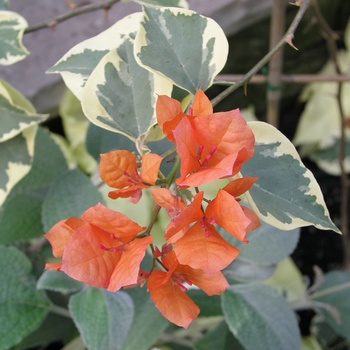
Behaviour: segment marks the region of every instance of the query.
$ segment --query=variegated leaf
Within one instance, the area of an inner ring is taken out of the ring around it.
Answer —
[[[135,43],[135,54],[140,65],[153,72],[171,79],[174,84],[194,94],[200,86],[204,91],[212,84],[215,77],[221,70],[226,62],[228,51],[228,43],[225,34],[219,25],[211,19],[189,10],[176,8],[161,8],[145,7],[142,25],[137,35]]]
[[[29,53],[22,43],[22,39],[24,31],[28,25],[26,20],[21,16],[17,13],[9,11],[0,11],[0,64],[5,65],[10,65],[15,63],[25,58]]]
[[[108,29],[101,33],[76,45],[69,51],[52,67],[48,71],[48,73],[60,73],[66,85],[76,96],[80,101],[83,88],[87,79],[99,62],[110,50],[117,48],[124,39],[125,35],[137,31],[142,17],[142,13],[133,13],[120,20]]]
[[[45,120],[49,116],[35,113],[33,106],[16,90],[8,85],[8,84],[0,80],[0,122],[1,126],[0,133],[0,142],[6,141],[16,136],[26,129]]]
[[[12,188],[30,171],[34,150],[34,142],[37,130],[37,126],[33,126],[23,131],[22,133],[11,139],[5,142],[0,143],[0,206],[2,205]]]
[[[142,5],[149,6],[162,6],[175,7],[179,7],[188,9],[189,6],[187,1],[185,0],[133,0],[133,1]]]
[[[134,140],[146,132],[156,123],[155,106],[157,94],[165,94],[170,95],[173,86],[171,82],[159,76],[153,74],[141,67],[136,62],[133,53],[133,40],[131,36],[125,36],[123,41],[116,50],[113,50],[102,59],[90,76],[86,83],[82,97],[82,107],[85,115],[95,124],[103,128],[126,135],[130,139]]]
[[[254,157],[244,164],[241,171],[244,176],[255,176],[260,179],[252,186],[247,195],[248,200],[261,219],[271,225],[284,230],[290,230],[294,228],[312,225],[319,229],[330,230],[341,233],[331,220],[320,188],[312,173],[305,167],[292,143],[274,127],[266,123],[260,122],[249,122],[250,126],[255,135],[256,141]]]

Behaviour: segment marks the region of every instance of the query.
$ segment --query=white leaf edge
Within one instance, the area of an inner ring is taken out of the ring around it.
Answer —
[[[17,21],[17,25],[12,26],[13,29],[18,31],[18,33],[17,37],[19,40],[19,48],[23,51],[23,55],[13,55],[9,54],[6,58],[0,58],[0,65],[11,65],[15,63],[24,59],[29,53],[29,52],[22,43],[22,39],[24,31],[28,26],[28,24],[24,17],[15,12],[9,11],[0,11],[0,22],[4,21],[13,20]]]
[[[277,129],[268,123],[256,121],[257,122],[248,122],[248,124],[255,136],[255,143],[270,144],[278,142],[283,146],[276,149],[276,156],[289,155],[299,162],[300,166],[305,169],[304,177],[308,178],[310,180],[309,191],[304,194],[308,195],[312,195],[316,197],[316,203],[320,205],[324,208],[324,216],[328,218],[330,222],[332,222],[320,187],[311,171],[305,167],[297,151],[291,141]],[[263,215],[259,210],[248,190],[245,195],[249,203],[254,211],[260,219],[269,224],[282,230],[291,230],[295,228],[312,225],[321,230],[330,230],[330,228],[304,220],[300,218],[289,218],[293,221],[290,223],[283,223],[269,213],[267,215]],[[340,230],[334,225],[334,231],[341,234]]]
[[[228,41],[224,32],[217,22],[194,11],[186,9],[167,7],[162,7],[157,9],[162,12],[169,11],[175,15],[182,14],[189,16],[197,15],[203,18],[207,21],[207,25],[203,33],[203,53],[206,48],[205,46],[209,40],[214,36],[219,40],[215,40],[215,45],[213,51],[213,58],[211,63],[215,63],[215,70],[212,75],[209,86],[212,85],[215,78],[225,65],[227,60],[229,49]],[[138,64],[153,73],[164,77],[172,81],[173,84],[178,86],[183,89],[185,89],[173,81],[163,73],[156,70],[142,63],[139,54],[141,53],[142,47],[147,46],[146,32],[143,26],[141,25],[135,39],[134,50],[135,58]],[[147,17],[146,13],[143,13],[143,18]]]
[[[124,41],[123,36],[127,35],[138,30],[142,16],[142,12],[136,12],[125,17],[117,22],[109,28],[101,33],[91,38],[85,40],[76,45],[71,49],[58,61],[55,64],[52,68],[56,65],[68,59],[72,56],[82,53],[84,50],[89,49],[95,51],[113,50],[119,46]],[[80,101],[82,98],[84,86],[86,82],[86,78],[84,75],[67,71],[60,71],[58,72],[48,72],[49,74],[54,73],[60,73],[62,78],[66,85]]]

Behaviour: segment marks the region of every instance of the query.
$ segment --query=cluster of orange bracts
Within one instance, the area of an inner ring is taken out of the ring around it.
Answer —
[[[143,154],[140,164],[132,152],[125,150],[116,150],[101,155],[100,176],[105,183],[116,190],[109,192],[110,198],[128,197],[134,203],[138,202],[144,188],[151,188],[151,192],[158,209],[164,208],[168,213],[170,221],[164,232],[165,244],[160,248],[154,247],[151,227],[142,227],[123,214],[99,204],[86,210],[79,218],[73,217],[60,221],[45,235],[53,247],[53,255],[62,261],[46,264],[46,268],[63,271],[73,278],[95,287],[104,288],[113,293],[121,288],[145,284],[155,305],[166,318],[178,326],[187,327],[198,315],[200,310],[186,293],[187,285],[195,285],[209,295],[221,294],[229,285],[222,272],[238,255],[239,250],[225,240],[217,230],[217,224],[240,241],[247,242],[246,233],[261,225],[254,211],[240,204],[238,197],[246,192],[257,179],[253,177],[244,177],[233,180],[219,190],[212,200],[205,199],[203,191],[199,191],[199,186],[219,179],[232,177],[239,172],[242,164],[254,154],[254,135],[238,110],[214,113],[210,102],[202,90],[198,90],[188,114],[184,113],[178,101],[166,96],[159,96],[156,105],[158,124],[168,139],[175,143],[177,154],[180,160],[180,176],[175,180],[176,188],[194,188],[192,199],[188,204],[182,197],[170,190],[172,185],[158,179],[162,156],[151,153]],[[148,271],[141,269],[140,265],[149,247],[153,255],[153,262]]]

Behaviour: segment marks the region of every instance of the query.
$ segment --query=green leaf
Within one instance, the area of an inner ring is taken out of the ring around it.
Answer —
[[[263,265],[269,265],[277,263],[291,254],[295,249],[299,240],[300,233],[300,229],[296,229],[288,231],[281,230],[265,223],[263,223],[260,227],[246,234],[250,244],[244,244],[239,241],[236,245],[240,250],[239,259],[244,261],[257,263]]]
[[[220,322],[220,324],[212,330],[206,333],[195,342],[195,350],[211,350],[213,349],[218,350],[232,350],[230,349],[239,350],[244,350],[238,341],[234,338],[232,334],[229,330],[225,322]]]
[[[312,300],[330,305],[334,310],[329,308],[319,307],[319,311],[323,316],[328,324],[339,334],[347,339],[350,339],[350,305],[349,301],[350,289],[350,272],[333,271],[324,275],[324,281],[311,296]]]
[[[137,35],[135,43],[135,54],[139,64],[154,73],[167,77],[176,85],[194,94],[200,86],[204,91],[212,84],[215,77],[225,65],[228,52],[228,43],[225,34],[216,22],[193,11],[175,8],[161,8],[145,7],[142,25]]]
[[[80,333],[87,348],[91,350],[98,350],[102,349],[107,350],[116,350],[121,349],[121,346],[130,328],[134,313],[134,308],[132,300],[125,292],[110,293],[99,289],[89,288],[79,293],[74,295],[70,298],[69,307],[74,321]]]
[[[92,73],[86,83],[82,97],[82,107],[85,114],[91,122],[105,129],[123,134],[133,140],[137,139],[141,135],[145,133],[156,123],[155,106],[157,95],[163,94],[170,95],[172,88],[171,82],[153,74],[138,65],[135,60],[133,50],[133,40],[131,36],[125,36],[123,41],[116,50],[113,50],[102,59]]]
[[[301,350],[322,350],[322,348],[318,341],[316,337],[312,335],[308,336],[306,336],[302,338]]]
[[[201,290],[199,289],[189,289],[187,293],[190,298],[198,305],[201,311],[200,312],[200,316],[203,317],[221,316],[222,314],[221,306],[220,301],[220,296],[216,295],[212,296],[209,296]]]
[[[145,288],[134,288],[126,291],[132,297],[135,307],[134,318],[130,329],[126,339],[123,344],[121,350],[148,350],[156,341],[161,335],[169,323],[160,313],[155,307],[149,296]]]
[[[125,35],[137,31],[142,14],[140,13],[135,13],[125,17],[103,32],[96,36],[79,43],[70,50],[52,67],[48,71],[48,73],[60,73],[66,85],[80,101],[83,89],[83,88],[87,79],[98,63],[109,51],[118,47],[123,40]]]
[[[29,53],[22,43],[22,39],[24,31],[28,25],[25,19],[17,13],[9,11],[0,11],[0,65],[10,65],[19,61],[25,58]]]
[[[50,136],[50,134],[39,127],[35,137],[34,152],[34,157],[30,171],[24,178],[15,185],[3,205],[0,212],[0,243],[9,243],[19,241],[25,241],[35,237],[39,237],[43,232],[41,221],[41,207],[45,196],[50,187],[63,173],[67,171],[67,165],[62,152]]]
[[[100,202],[103,202],[103,197],[92,183],[90,179],[79,170],[75,169],[67,172],[56,181],[50,189],[43,203],[42,212],[42,220],[44,228],[44,231],[48,231],[54,224],[60,220],[73,216],[79,217],[88,208]]]
[[[274,127],[266,123],[260,122],[250,122],[249,125],[254,133],[256,140],[254,157],[244,164],[241,171],[244,176],[255,176],[259,178],[249,191],[247,198],[251,206],[261,219],[271,225],[284,230],[290,230],[299,227],[313,225],[318,229],[331,230],[341,233],[331,220],[320,188],[312,173],[304,166],[296,150],[290,141]]]
[[[22,133],[7,141],[0,143],[0,206],[1,206],[12,189],[23,177],[27,175],[31,168],[34,150],[34,141],[36,136],[37,128],[38,127],[34,126],[27,129]]]
[[[225,318],[229,328],[245,349],[250,350],[262,349],[299,350],[301,340],[298,325],[294,313],[288,306],[284,298],[272,288],[261,284],[243,284],[229,287],[222,295],[222,306]]]
[[[47,314],[49,305],[43,292],[37,291],[31,282],[30,269],[31,271],[31,264],[24,254],[15,248],[0,246],[0,284],[2,287],[0,291],[0,349],[5,350],[18,343],[26,336],[39,327]]]
[[[8,84],[4,84],[0,80],[0,119],[1,127],[0,138],[0,142],[6,141],[14,137],[19,134],[24,130],[43,121],[47,119],[48,115],[44,115],[33,112],[30,104],[25,100],[23,96],[20,97],[18,92],[11,88],[10,91],[7,90]],[[20,103],[17,106],[12,100],[11,94],[17,99],[15,100]],[[28,106],[29,110],[23,109],[23,105]]]
[[[37,289],[42,290],[48,290],[62,293],[63,294],[69,294],[78,291],[83,288],[84,285],[85,284],[73,279],[64,273],[53,270],[46,270],[40,277],[37,282]]]

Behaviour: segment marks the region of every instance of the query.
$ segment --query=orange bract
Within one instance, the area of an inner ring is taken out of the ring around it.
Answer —
[[[99,288],[105,288],[113,292],[124,286],[137,283],[140,264],[144,256],[147,246],[152,243],[152,237],[135,238],[136,234],[145,229],[134,222],[123,214],[110,210],[101,204],[97,204],[83,213],[81,219],[75,218],[60,221],[45,235],[52,245],[54,254],[58,258],[62,258],[61,264],[47,264],[46,268],[52,268],[61,270],[71,277],[78,280]]]
[[[154,185],[157,179],[160,165],[162,159],[159,155],[150,153],[145,154],[142,158],[141,171],[139,175],[138,170],[136,157],[132,152],[125,150],[115,150],[101,155],[100,168],[100,175],[102,180],[109,186],[117,189],[108,193],[109,197],[113,199],[130,197],[132,202],[137,203],[142,194],[142,189]]]
[[[210,101],[200,88],[195,95],[189,115],[181,113],[181,106],[179,102],[166,96],[159,96],[157,104],[157,115],[158,123],[167,137],[176,144],[177,151],[181,160],[180,175],[176,182],[179,187],[197,186],[222,178],[234,175],[240,170],[242,163],[253,155],[255,138],[251,130],[240,113],[238,109],[226,112],[214,113]]]
[[[155,305],[163,315],[165,317],[172,322],[178,325],[186,328],[190,323],[194,319],[199,315],[199,307],[187,296],[186,291],[185,283],[196,285],[209,295],[220,294],[228,287],[228,283],[221,272],[217,272],[207,276],[203,271],[194,269],[188,266],[179,264],[174,251],[170,251],[162,260],[163,264],[167,267],[168,272],[156,270],[151,273],[148,283],[148,290],[150,291],[151,297]]]

